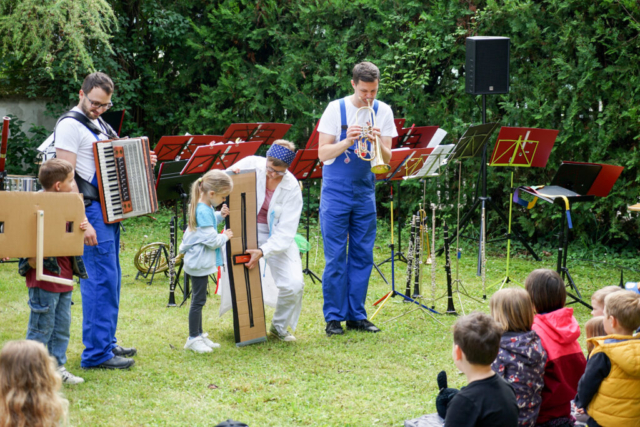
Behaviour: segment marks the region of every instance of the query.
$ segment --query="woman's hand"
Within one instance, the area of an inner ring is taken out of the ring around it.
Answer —
[[[249,269],[253,269],[259,263],[259,259],[262,258],[263,254],[261,249],[247,249],[245,253],[252,255],[250,261],[245,264],[245,267]]]

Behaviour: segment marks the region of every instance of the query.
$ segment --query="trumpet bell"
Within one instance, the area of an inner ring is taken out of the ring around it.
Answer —
[[[378,165],[374,165],[371,167],[371,171],[375,174],[381,174],[388,173],[390,170],[390,165],[388,165],[383,163]]]

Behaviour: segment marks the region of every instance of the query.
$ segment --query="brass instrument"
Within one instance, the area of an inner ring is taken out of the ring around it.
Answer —
[[[389,172],[391,166],[384,163],[379,139],[376,135],[372,141],[369,136],[374,127],[377,127],[375,111],[370,104],[370,100],[367,100],[367,106],[359,108],[356,113],[356,126],[361,126],[362,130],[360,135],[356,141],[356,145],[355,154],[362,160],[371,162],[371,171],[375,174],[381,174]],[[362,125],[359,124],[359,117],[362,110],[369,115],[371,121],[367,121]]]
[[[166,247],[165,243],[159,242],[155,242],[143,246],[140,248],[134,257],[134,265],[141,273],[146,274],[154,272],[157,273],[164,272],[169,269],[169,265],[163,249]]]

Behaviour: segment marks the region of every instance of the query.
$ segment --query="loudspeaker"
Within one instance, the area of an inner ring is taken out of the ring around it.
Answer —
[[[466,77],[466,92],[472,94],[478,95],[485,94],[500,94],[509,92],[509,77],[510,39],[506,37],[491,37],[477,36],[466,38],[466,65],[465,69]]]

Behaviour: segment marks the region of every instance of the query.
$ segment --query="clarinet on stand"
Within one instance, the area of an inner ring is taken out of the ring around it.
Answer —
[[[175,224],[177,217],[173,217],[170,222],[170,244],[168,261],[170,282],[170,293],[168,302],[167,307],[176,307],[177,305],[175,301],[176,276],[175,267],[175,240],[176,236],[175,229]]]
[[[445,268],[447,279],[447,296],[448,304],[446,314],[458,315],[454,306],[453,299],[452,283],[451,268],[451,263],[449,251],[450,251],[450,245],[448,233],[448,227],[445,222],[443,224],[444,247],[445,257]]]
[[[413,266],[414,272],[414,291],[411,297],[415,299],[423,298],[420,294],[420,284],[422,265],[422,246],[423,226],[423,222],[421,219],[420,211],[419,215],[413,216],[414,220],[417,224],[416,226],[416,230],[414,248],[414,262]]]
[[[431,281],[432,303],[432,309],[436,308],[435,307],[436,293],[436,268],[435,247],[436,225],[436,205],[432,204],[432,240],[430,257],[431,261]]]
[[[408,246],[406,260],[407,258],[406,282],[406,286],[405,295],[410,297],[411,293],[411,283],[413,275],[413,266],[415,262],[415,249],[414,245],[416,230],[415,219],[415,215],[411,221],[410,236]],[[412,301],[404,299],[404,302],[409,303]]]

